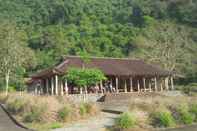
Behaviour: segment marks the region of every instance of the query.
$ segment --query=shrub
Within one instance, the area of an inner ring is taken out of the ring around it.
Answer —
[[[66,122],[68,120],[71,113],[71,111],[70,107],[66,106],[65,106],[58,111],[58,116],[60,120]]]
[[[83,117],[86,113],[87,115],[88,110],[87,109],[87,104],[85,103],[81,103],[79,109],[81,117],[82,115]]]
[[[127,112],[124,113],[117,119],[117,123],[116,123],[119,128],[126,129],[133,127],[136,123],[136,120],[134,116]]]
[[[9,111],[14,114],[19,113],[23,111],[27,103],[28,102],[23,99],[19,97],[17,98],[13,97],[13,98],[8,99],[7,103],[7,107],[8,111]]]
[[[63,126],[61,123],[55,122],[56,123],[51,123],[49,128],[51,129],[55,129],[60,128]]]
[[[171,127],[175,126],[175,121],[172,115],[169,111],[158,111],[160,112],[155,112],[151,114],[152,122],[153,125],[159,127]]]
[[[192,104],[190,108],[190,112],[193,114],[195,118],[194,119],[196,123],[197,121],[197,104]]]
[[[32,122],[38,122],[42,121],[42,116],[44,115],[45,109],[47,107],[43,106],[37,106],[33,105],[33,107],[32,105],[30,111],[25,113],[23,117],[23,121],[25,122],[29,122],[27,123]]]
[[[188,106],[181,105],[183,106],[179,106],[177,110],[178,114],[179,122],[183,123],[184,124],[192,124],[194,121],[195,117],[191,112],[190,114],[189,110]]]

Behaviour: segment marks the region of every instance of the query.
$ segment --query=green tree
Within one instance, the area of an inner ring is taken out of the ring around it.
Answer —
[[[16,27],[15,23],[11,23],[7,21],[5,22],[1,22],[0,27],[0,74],[4,77],[6,90],[6,95],[8,92],[10,76],[13,74],[11,73],[16,73],[17,68],[19,67],[32,66],[30,63],[33,59],[33,53],[26,45],[27,40],[26,35],[23,31]]]
[[[72,83],[78,87],[82,89],[82,88],[85,89],[87,87],[91,87],[89,86],[95,85],[102,80],[105,80],[106,78],[102,72],[98,69],[90,69],[82,68],[84,69],[76,68],[70,68],[66,74],[63,78],[68,80],[68,81]]]

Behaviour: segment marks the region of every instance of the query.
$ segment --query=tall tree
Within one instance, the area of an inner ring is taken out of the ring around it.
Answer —
[[[27,66],[32,65],[28,63],[30,62],[28,61],[32,61],[33,56],[33,52],[26,46],[27,38],[24,32],[21,30],[17,28],[15,23],[11,23],[7,21],[5,22],[1,22],[0,27],[0,73],[4,78],[5,80],[6,94],[8,93],[9,85],[9,81],[12,74],[12,73],[16,73],[15,72],[18,67]]]

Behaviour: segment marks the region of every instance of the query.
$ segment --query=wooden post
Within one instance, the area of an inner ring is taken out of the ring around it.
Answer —
[[[144,92],[146,91],[146,82],[145,78],[143,78],[143,82]]]
[[[55,78],[51,77],[51,95],[54,95],[54,79]]]
[[[173,77],[171,75],[171,89],[174,90],[174,86]]]
[[[55,75],[55,94],[58,95],[58,75]]]
[[[167,76],[165,79],[165,86],[166,90],[169,90],[169,78]]]
[[[157,78],[156,77],[154,78],[155,82],[154,80],[155,84],[155,91],[157,91]]]
[[[133,86],[132,77],[130,77],[130,92],[133,92]]]
[[[64,81],[60,81],[61,93],[62,97],[64,95],[63,82]]]
[[[125,93],[127,93],[127,82],[125,78],[125,82],[124,89]]]
[[[101,93],[103,94],[104,93],[103,90],[103,85],[102,81],[100,81],[100,85]]]
[[[138,92],[140,92],[140,84],[138,79],[137,82]]]
[[[64,85],[65,83],[65,93],[68,94],[68,84],[66,79]]]
[[[47,77],[46,82],[46,93],[49,94],[49,79]]]
[[[152,92],[151,83],[151,79],[149,79],[149,91]]]
[[[161,80],[160,85],[161,91],[163,91],[163,81],[161,77]]]
[[[80,94],[83,94],[83,89],[84,88],[80,87]]]
[[[118,77],[116,77],[116,92],[119,93],[118,86]]]

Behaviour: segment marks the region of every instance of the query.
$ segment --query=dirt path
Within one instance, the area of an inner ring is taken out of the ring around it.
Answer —
[[[0,131],[28,131],[16,125],[10,118],[7,114],[2,108],[1,106],[0,109]]]
[[[55,131],[99,131],[106,127],[109,127],[113,125],[114,123],[115,118],[119,117],[118,116],[117,114],[108,113],[104,113],[104,111],[100,116],[96,117],[93,118],[88,120],[75,123],[68,125],[66,125],[66,127],[59,129],[52,130]]]

